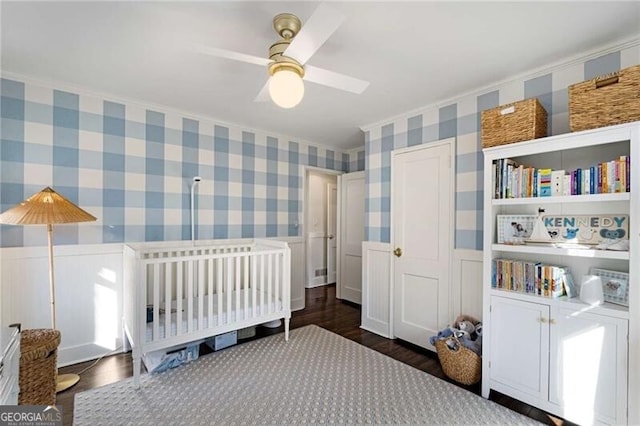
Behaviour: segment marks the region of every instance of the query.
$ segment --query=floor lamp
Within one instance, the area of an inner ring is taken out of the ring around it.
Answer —
[[[0,215],[0,223],[4,224],[25,225],[47,225],[48,237],[49,275],[51,312],[52,329],[56,329],[55,289],[54,280],[53,243],[53,224],[76,223],[80,222],[95,221],[96,217],[81,209],[48,186],[41,191],[33,195],[26,200],[6,211]],[[56,392],[60,392],[76,384],[80,378],[75,374],[57,375],[57,383]]]

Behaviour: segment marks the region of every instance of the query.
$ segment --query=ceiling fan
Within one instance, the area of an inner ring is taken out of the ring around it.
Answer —
[[[368,86],[370,82],[306,64],[311,57],[337,29],[341,25],[345,18],[341,13],[322,3],[315,11],[304,26],[298,17],[290,13],[280,13],[273,18],[273,26],[281,39],[270,46],[268,59],[224,49],[200,45],[195,46],[196,51],[205,54],[268,67],[270,78],[254,100],[265,101],[271,98],[279,107],[290,108],[296,106],[304,97],[304,80],[357,94],[362,93]]]

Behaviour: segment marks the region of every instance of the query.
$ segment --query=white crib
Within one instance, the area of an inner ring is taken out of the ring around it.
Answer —
[[[289,338],[290,306],[290,250],[287,243],[271,240],[243,239],[199,241],[194,245],[190,242],[166,242],[151,246],[147,243],[124,245],[124,274],[123,329],[132,351],[135,386],[139,388],[142,356],[147,353],[284,318],[285,340]]]

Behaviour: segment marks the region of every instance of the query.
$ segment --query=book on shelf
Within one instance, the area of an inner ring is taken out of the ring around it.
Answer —
[[[500,289],[551,298],[556,298],[564,296],[574,297],[576,293],[572,278],[568,268],[563,266],[543,264],[539,262],[526,261],[513,259],[494,259],[492,262],[492,288]]]
[[[508,158],[496,160],[492,163],[494,199],[541,197],[554,196],[630,192],[630,156],[623,155],[616,159],[567,171],[541,167],[536,167],[520,164],[516,160]]]

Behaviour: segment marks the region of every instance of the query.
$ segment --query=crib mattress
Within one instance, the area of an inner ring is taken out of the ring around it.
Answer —
[[[260,305],[260,292],[257,293],[255,312],[252,317],[251,300],[251,291],[249,295],[249,306],[244,306],[244,291],[240,290],[240,302],[239,309],[236,310],[236,292],[232,292],[231,305],[228,310],[226,297],[223,297],[222,309],[219,308],[217,296],[213,298],[213,316],[208,316],[208,298],[205,296],[203,307],[203,318],[202,325],[197,324],[199,320],[198,303],[197,298],[193,298],[193,331],[202,330],[232,323],[246,319],[256,318],[267,314],[281,311],[283,308],[281,300],[266,302],[266,293],[264,298],[265,302]],[[178,322],[181,326],[181,335],[189,333],[188,325],[189,323],[186,309],[188,301],[183,299],[183,306],[181,318],[178,318],[178,313],[174,310],[171,314],[171,321],[170,325],[171,329],[169,335],[165,335],[166,321],[166,314],[163,309],[155,321],[159,321],[158,326],[158,335],[154,338],[153,333],[154,321],[148,322],[146,329],[146,342],[177,336]],[[164,302],[159,306],[164,309]],[[173,306],[177,306],[174,301]]]

